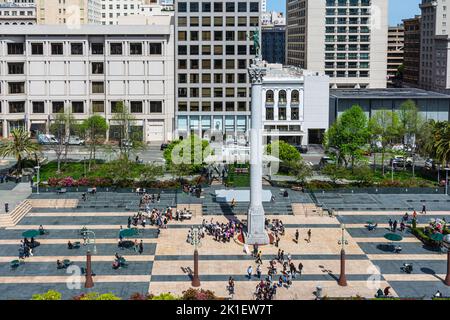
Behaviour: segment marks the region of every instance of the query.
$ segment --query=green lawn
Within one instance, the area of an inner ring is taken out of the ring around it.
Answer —
[[[77,180],[83,177],[86,170],[86,177],[97,178],[107,178],[111,176],[108,172],[108,167],[109,167],[107,163],[98,162],[92,166],[91,171],[88,170],[88,160],[85,165],[83,161],[79,162],[70,162],[66,164],[61,163],[61,173],[57,174],[57,161],[52,161],[47,164],[42,166],[40,172],[40,181],[46,181],[50,178],[58,178],[71,177]],[[136,178],[140,176],[140,170],[143,165],[130,162],[129,167],[130,177]],[[35,179],[36,182],[36,176]]]

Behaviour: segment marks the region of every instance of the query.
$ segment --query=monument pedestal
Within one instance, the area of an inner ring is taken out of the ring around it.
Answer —
[[[265,229],[265,215],[263,205],[259,206],[250,206],[248,214],[248,225],[247,232],[245,235],[245,244],[252,245],[256,244],[261,245],[265,245],[270,243],[269,237]]]

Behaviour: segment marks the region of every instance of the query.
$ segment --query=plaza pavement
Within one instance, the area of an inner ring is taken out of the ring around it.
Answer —
[[[33,210],[16,226],[0,230],[0,299],[30,299],[34,293],[42,293],[52,289],[60,291],[66,299],[86,291],[111,292],[126,299],[135,292],[157,294],[167,292],[179,294],[190,287],[190,274],[193,269],[193,248],[186,240],[187,230],[194,225],[200,225],[203,219],[227,222],[231,217],[221,215],[198,217],[182,222],[171,221],[167,229],[163,229],[158,237],[155,227],[140,228],[143,232],[136,240],[144,240],[144,251],[141,255],[129,249],[120,250],[117,246],[119,228],[126,225],[128,216],[134,214],[120,209],[107,211],[65,210],[38,208]],[[279,288],[276,299],[313,299],[317,285],[323,287],[323,294],[332,297],[345,297],[358,295],[371,298],[378,288],[392,287],[391,292],[396,296],[430,298],[438,289],[445,295],[450,296],[450,290],[441,283],[446,271],[446,255],[428,249],[412,235],[405,231],[402,243],[403,251],[399,254],[391,253],[387,241],[383,238],[389,218],[401,220],[402,211],[340,211],[337,217],[302,215],[271,215],[267,217],[281,219],[286,227],[286,235],[282,237],[279,246],[286,254],[290,253],[296,266],[301,262],[304,266],[303,275],[297,277],[290,288]],[[233,241],[225,244],[217,242],[207,235],[203,240],[199,249],[200,259],[199,265],[202,288],[213,290],[218,296],[229,297],[226,288],[228,277],[232,275],[236,282],[236,293],[233,299],[252,299],[255,288],[259,280],[254,276],[250,281],[246,276],[246,270],[249,265],[256,269],[254,259],[245,253],[242,246]],[[88,290],[83,288],[84,277],[78,277],[56,269],[56,259],[70,259],[76,266],[85,267],[85,251],[92,246],[71,250],[67,250],[67,240],[80,241],[79,230],[83,225],[96,232],[97,254],[92,257],[95,287]],[[10,261],[16,259],[22,232],[29,229],[36,229],[41,223],[51,234],[36,239],[42,243],[34,252],[34,256],[29,258],[15,270],[11,270]],[[340,266],[340,253],[341,223],[345,224],[345,237],[349,243],[345,247],[347,258],[346,266],[348,287],[338,287],[337,282]],[[268,261],[276,256],[278,248],[270,245],[261,247],[263,255],[263,274],[267,274]],[[112,270],[114,252],[118,252],[130,262],[127,269]],[[419,223],[426,224],[430,218],[449,216],[450,211],[438,211],[419,216]],[[399,270],[403,262],[414,263],[413,275],[405,275]],[[379,223],[379,228],[370,232],[364,226],[368,220]],[[75,280],[81,280],[81,289],[69,289]],[[297,228],[300,233],[299,245],[292,240]],[[304,241],[309,228],[312,232],[311,244]]]

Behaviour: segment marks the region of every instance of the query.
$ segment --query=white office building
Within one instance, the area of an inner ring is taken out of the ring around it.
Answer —
[[[70,112],[78,122],[94,114],[103,115],[109,123],[108,139],[118,139],[117,127],[113,120],[117,104],[122,101],[132,114],[135,120],[131,125],[131,130],[148,143],[166,141],[172,139],[174,108],[174,29],[168,16],[165,24],[134,26],[81,25],[77,30],[61,25],[11,26],[2,26],[0,37],[0,134],[6,138],[13,128],[24,127],[34,134],[48,131],[49,125],[56,113]]]
[[[332,88],[385,88],[387,84],[387,50],[388,28],[388,0],[287,0],[286,5],[287,24],[286,29],[286,64],[300,67],[305,69],[323,72],[330,76],[330,84]]]
[[[296,145],[321,144],[323,135],[329,126],[329,77],[322,73],[312,72],[294,67],[283,67],[279,64],[267,64],[267,73],[263,80],[262,97],[252,97],[252,99],[262,99],[263,113],[263,126],[266,134],[270,139],[277,138]]]

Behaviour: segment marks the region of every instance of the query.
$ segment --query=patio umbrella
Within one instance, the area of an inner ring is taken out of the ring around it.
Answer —
[[[444,238],[444,235],[440,233],[435,233],[429,237],[431,238],[431,239],[437,242],[442,242]]]
[[[124,238],[130,238],[135,236],[139,234],[139,232],[137,228],[131,228],[129,229],[124,229],[120,231],[119,236],[122,236]]]
[[[25,238],[32,238],[36,237],[40,235],[40,232],[37,230],[28,230],[24,232],[23,231],[22,236]]]
[[[399,241],[403,240],[403,237],[401,235],[393,233],[388,233],[384,235],[384,238],[388,240],[393,242],[395,241]]]

